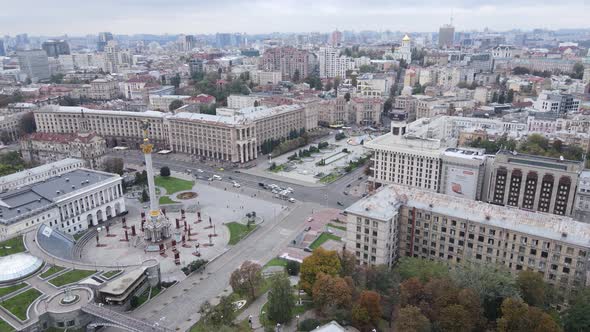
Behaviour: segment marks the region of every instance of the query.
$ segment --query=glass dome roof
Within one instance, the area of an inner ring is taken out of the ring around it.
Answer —
[[[3,257],[0,257],[0,283],[3,283],[21,279],[35,273],[43,265],[43,261],[39,258],[26,253],[18,253]]]

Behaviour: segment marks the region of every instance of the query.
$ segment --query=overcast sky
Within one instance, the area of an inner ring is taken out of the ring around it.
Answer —
[[[330,31],[335,29],[348,30],[436,31],[441,24],[448,23],[452,11],[457,31],[488,28],[498,30],[544,28],[590,28],[590,0],[488,0],[418,0],[406,1],[384,0],[3,0],[0,9],[0,35],[21,33],[26,32],[32,35],[74,35],[95,34],[100,31],[110,31],[116,34],[151,33],[185,33],[190,34],[224,32],[244,32],[248,33]]]

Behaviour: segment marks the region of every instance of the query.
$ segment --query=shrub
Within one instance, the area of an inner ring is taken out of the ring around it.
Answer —
[[[299,325],[299,330],[304,332],[311,331],[321,325],[320,321],[316,319],[310,318],[302,321]]]
[[[164,167],[161,167],[160,171],[160,175],[163,177],[169,177],[171,175],[170,168],[166,166],[162,166]]]
[[[188,275],[193,272],[199,270],[205,266],[208,262],[208,260],[202,259],[197,259],[181,269],[185,274],[186,275]]]
[[[289,275],[294,276],[298,275],[300,270],[300,263],[296,261],[288,260],[286,268],[287,268],[287,273],[288,271]]]

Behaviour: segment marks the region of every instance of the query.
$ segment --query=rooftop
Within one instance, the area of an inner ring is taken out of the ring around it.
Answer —
[[[63,167],[69,166],[74,164],[83,163],[83,161],[79,159],[71,158],[66,158],[49,164],[45,164],[31,169],[25,170],[15,173],[0,177],[0,185],[16,181],[25,177],[43,173],[48,172],[54,169],[59,169]]]
[[[105,115],[117,116],[130,117],[138,117],[159,118],[164,118],[164,113],[156,111],[148,111],[140,112],[124,111],[102,110],[89,109],[84,107],[74,106],[64,106],[50,105],[42,108],[40,110],[34,112],[53,112],[58,113],[81,114],[92,115],[96,114]]]
[[[348,212],[382,220],[391,219],[397,212],[397,207],[402,205],[430,211],[448,216],[466,220],[549,239],[561,241],[585,247],[590,247],[590,224],[577,221],[569,217],[524,210],[511,207],[494,205],[483,202],[455,197],[400,185],[389,185],[378,190],[375,194],[362,199],[346,210]]]
[[[0,194],[0,223],[6,224],[10,224],[25,217],[31,213],[50,207],[56,202],[65,196],[80,190],[85,190],[90,187],[99,183],[116,178],[118,175],[84,169],[77,169],[70,172],[14,190],[10,190]]]

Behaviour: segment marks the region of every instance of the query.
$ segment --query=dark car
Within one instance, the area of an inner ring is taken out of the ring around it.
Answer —
[[[257,184],[261,187],[265,187],[265,184],[261,182],[260,182]]]
[[[342,206],[344,205],[340,202],[338,202],[336,203],[340,206]]]
[[[349,184],[346,186],[347,188],[351,187],[351,184]]]

